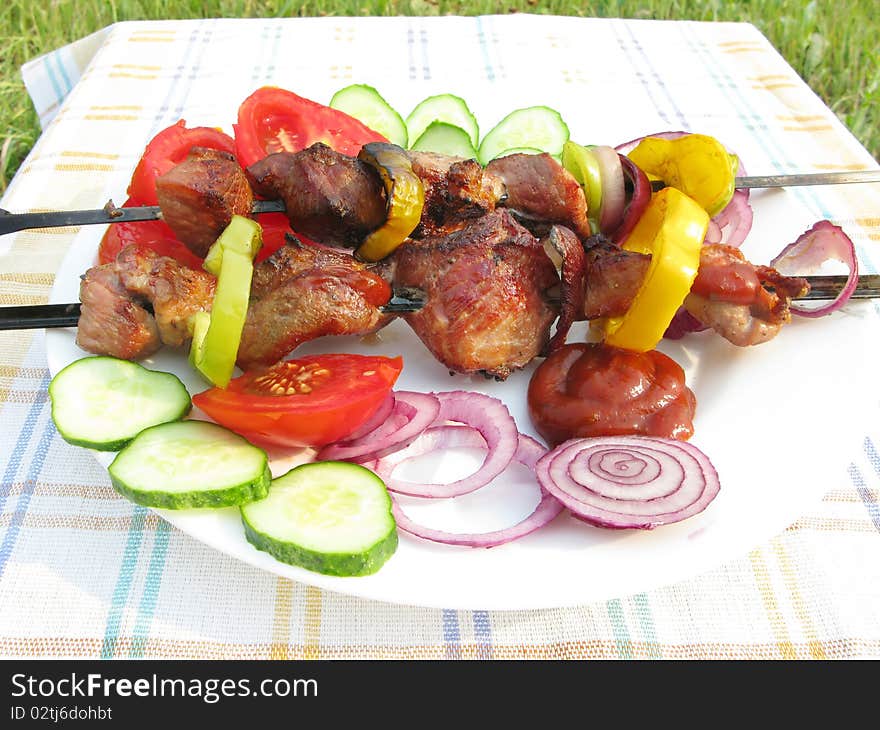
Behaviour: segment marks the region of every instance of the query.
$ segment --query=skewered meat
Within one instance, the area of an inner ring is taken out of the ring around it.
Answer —
[[[136,246],[126,246],[119,254],[114,265],[123,287],[135,299],[139,298],[151,304],[162,342],[167,345],[180,346],[191,338],[189,323],[192,316],[198,311],[210,311],[216,286],[216,278],[205,271],[191,269],[180,264],[176,260]]]
[[[178,238],[197,256],[204,257],[210,247],[235,215],[250,216],[253,199],[253,194],[245,173],[231,154],[218,150],[195,147],[187,159],[156,180],[156,191],[163,218]]]
[[[651,258],[649,254],[628,251],[612,243],[602,235],[595,235],[585,241],[585,281],[584,318],[589,320],[604,317],[622,316],[629,308],[642,283],[649,266]]]
[[[297,153],[281,152],[270,155],[248,167],[247,173],[256,192],[269,198],[280,198],[284,201],[287,215],[294,230],[323,243],[352,249],[361,244],[365,236],[382,225],[386,219],[386,196],[379,174],[371,167],[359,159],[338,153],[322,143],[317,143]]]
[[[421,238],[450,232],[464,226],[467,222],[494,210],[497,204],[506,197],[504,184],[499,177],[486,170],[474,159],[469,160],[433,153],[412,151],[407,153],[411,161],[413,170],[422,181],[425,191],[425,201],[419,225],[412,234],[412,238]]]
[[[557,223],[570,228],[583,240],[591,235],[587,214],[587,205],[583,190],[575,178],[547,153],[537,154],[513,154],[493,160],[486,167],[487,172],[497,175],[505,184],[508,196],[503,205],[513,211],[520,222],[538,235],[543,235],[551,224]]]
[[[783,276],[774,269],[750,264],[739,249],[721,244],[703,246],[697,278],[683,305],[698,320],[713,329],[735,345],[744,346],[759,344],[775,337],[783,325],[791,321],[790,304],[792,298],[806,294],[810,287],[804,278]]]
[[[365,265],[346,253],[319,246],[306,246],[291,237],[287,244],[255,267],[251,291],[251,299],[239,349],[238,364],[244,369],[260,365],[271,365],[305,342],[326,335],[367,334],[375,331],[391,321],[392,317],[382,313],[379,307],[388,301],[390,289],[387,283]]]
[[[497,210],[448,235],[410,241],[395,251],[394,286],[414,286],[426,291],[426,304],[419,312],[405,315],[405,319],[433,355],[451,370],[463,373],[480,373],[504,381],[513,370],[523,367],[541,352],[549,340],[550,327],[557,314],[545,293],[559,282],[556,271],[540,243],[505,210]]]
[[[81,314],[79,319],[76,340],[77,345],[87,352],[112,355],[123,359],[136,360],[147,357],[159,349],[162,345],[155,319],[145,308],[133,300],[123,286],[114,263],[90,268],[83,277],[80,286]]]

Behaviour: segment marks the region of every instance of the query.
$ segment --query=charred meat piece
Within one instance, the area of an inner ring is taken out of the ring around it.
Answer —
[[[123,359],[136,360],[147,357],[157,351],[162,344],[155,319],[145,308],[135,301],[122,285],[114,263],[91,268],[83,275],[80,287],[81,310],[75,343],[84,350],[99,355],[109,355]]]
[[[703,246],[697,277],[685,302],[685,307],[697,320],[713,329],[735,345],[744,346],[759,344],[775,337],[783,325],[791,320],[790,305],[791,299],[808,293],[809,285],[804,278],[783,276],[773,268],[750,264],[739,249],[721,244]]]
[[[386,199],[383,184],[377,171],[361,160],[338,153],[322,143],[317,143],[297,153],[281,152],[270,155],[248,167],[247,174],[256,192],[268,198],[280,198],[285,202],[287,216],[294,230],[316,241],[329,245],[354,248],[361,244],[365,236],[383,224],[386,218]]]
[[[543,350],[549,339],[550,327],[558,312],[548,303],[546,292],[560,283],[556,270],[540,243],[505,210],[497,210],[448,235],[409,241],[395,251],[395,286],[420,288],[426,292],[426,305],[418,312],[405,315],[405,319],[432,354],[450,370],[465,373],[480,373],[503,381],[513,371],[524,366]]]
[[[216,278],[205,271],[191,269],[168,257],[161,256],[152,251],[129,245],[121,250],[114,265],[122,285],[131,296],[149,302],[152,306],[162,343],[178,347],[190,339],[189,320],[197,311],[210,311],[216,285]]]
[[[253,199],[253,193],[243,170],[232,155],[223,151],[195,147],[186,160],[158,178],[156,182],[157,196],[163,219],[179,239],[197,256],[204,257],[210,247],[229,223],[233,215],[250,216]]]
[[[583,305],[585,297],[585,275],[586,259],[583,246],[575,234],[565,226],[553,225],[546,239],[542,240],[542,247],[555,253],[550,260],[559,259],[560,277],[560,311],[555,331],[545,350],[542,354],[549,355],[563,345],[572,324],[583,318]]]
[[[238,363],[243,369],[275,363],[304,342],[328,335],[362,335],[375,331],[391,321],[392,317],[381,312],[379,307],[389,301],[390,287],[383,279],[348,253],[317,246],[306,246],[291,238],[288,244],[256,266],[252,283],[250,304],[239,350]]]
[[[414,172],[422,181],[425,191],[425,201],[419,226],[412,234],[413,239],[449,233],[464,226],[467,222],[494,210],[496,206],[506,195],[504,184],[499,177],[484,169],[476,160],[453,157],[434,153],[410,151],[408,155]]]
[[[508,196],[503,205],[515,213],[520,222],[538,235],[544,235],[551,224],[561,224],[571,229],[583,240],[591,235],[587,214],[587,204],[582,188],[575,178],[549,155],[544,154],[514,154],[492,160],[486,167],[487,172],[497,175],[505,184]]]
[[[627,251],[612,243],[605,236],[595,235],[585,241],[585,279],[584,318],[589,320],[596,318],[622,316],[630,307],[641,285],[650,264],[651,255]]]

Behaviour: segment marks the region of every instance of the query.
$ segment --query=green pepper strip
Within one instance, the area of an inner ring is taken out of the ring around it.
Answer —
[[[562,165],[583,187],[587,203],[587,212],[592,231],[595,233],[599,232],[599,218],[601,207],[602,190],[601,185],[601,174],[598,161],[590,147],[585,147],[570,140],[564,143],[562,155]]]
[[[393,144],[376,142],[363,145],[358,158],[376,168],[381,178],[387,195],[387,213],[386,222],[368,236],[356,251],[356,256],[362,260],[372,262],[380,260],[391,254],[412,232],[420,222],[425,196],[423,182],[414,172],[410,161],[403,149]]]
[[[253,270],[253,259],[262,244],[260,225],[250,219],[236,215],[208,252],[203,267],[218,277],[216,289],[210,314],[201,311],[192,319],[193,337],[190,353],[190,364],[214,386],[226,388],[232,376],[248,308]]]

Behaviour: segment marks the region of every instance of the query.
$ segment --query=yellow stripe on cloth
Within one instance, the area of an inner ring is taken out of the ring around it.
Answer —
[[[796,659],[797,655],[787,630],[784,617],[781,613],[761,548],[750,552],[749,557],[762,600],[771,628],[776,639],[776,646],[783,659]]]

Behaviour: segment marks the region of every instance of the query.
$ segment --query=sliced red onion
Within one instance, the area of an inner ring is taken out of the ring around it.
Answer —
[[[479,469],[467,477],[448,484],[420,483],[394,479],[391,473],[393,466],[387,471],[385,467],[386,460],[391,454],[385,454],[385,459],[380,458],[376,470],[391,491],[413,496],[440,498],[458,496],[469,493],[486,485],[507,468],[517,449],[519,433],[516,425],[505,404],[498,399],[482,394],[463,391],[432,393],[440,403],[439,412],[431,425],[439,426],[451,421],[472,427],[480,433],[487,449],[487,455]],[[399,462],[401,454],[396,454],[390,463],[394,465]]]
[[[378,459],[404,447],[420,435],[437,417],[441,408],[439,400],[432,395],[406,391],[397,391],[394,395],[394,407],[386,421],[373,431],[358,438],[332,444],[321,449],[317,455],[317,460],[355,460],[366,461]]]
[[[623,214],[626,201],[625,182],[620,157],[613,148],[600,145],[591,148],[599,164],[602,191],[599,218],[599,227],[602,232],[609,234],[618,228],[623,218]]]
[[[345,441],[350,442],[361,438],[377,429],[388,420],[394,408],[395,400],[393,393],[389,393],[388,397],[382,402],[377,410],[367,421],[346,437]]]
[[[809,308],[791,303],[790,308],[792,312],[807,317],[817,317],[829,314],[841,308],[850,298],[858,283],[858,262],[854,245],[843,229],[827,220],[821,220],[816,223],[793,243],[788,245],[772,260],[770,265],[784,275],[805,276],[818,270],[822,264],[830,260],[837,260],[844,264],[849,270],[847,281],[837,298],[822,307]]]
[[[561,256],[562,262],[561,269],[560,312],[553,337],[548,341],[543,354],[548,355],[564,344],[569,330],[572,324],[583,317],[586,258],[583,246],[577,236],[570,230],[562,226],[554,226],[550,229],[548,240],[553,249]]]
[[[678,440],[637,436],[620,436],[567,441],[542,457],[535,466],[539,483],[569,509],[574,516],[596,526],[614,529],[649,529],[683,520],[699,513],[715,498],[720,488],[717,472],[708,458],[692,444]]]
[[[532,513],[515,525],[504,529],[483,533],[453,533],[420,525],[407,516],[398,502],[392,496],[392,512],[399,528],[417,537],[441,543],[461,546],[489,548],[510,542],[533,532],[553,520],[563,509],[563,505],[555,498],[542,488],[540,501]],[[437,448],[456,446],[486,448],[486,442],[478,431],[469,427],[453,426],[443,426],[430,429],[425,436],[431,432]],[[535,440],[522,434],[518,434],[517,446],[513,459],[533,470],[539,459],[546,453],[546,449]]]
[[[619,154],[626,155],[630,152],[644,139],[648,137],[653,137],[671,140],[690,134],[690,132],[679,130],[673,131],[663,131],[642,136],[620,144],[614,148]]]
[[[630,180],[632,187],[632,193],[623,211],[621,224],[609,235],[614,242],[619,245],[624,242],[642,215],[651,198],[652,192],[651,184],[646,174],[627,157],[618,154],[622,170],[626,178]]]
[[[675,340],[682,338],[689,333],[702,331],[709,328],[705,324],[696,319],[686,308],[682,306],[677,311],[667,328],[664,334],[664,338]]]

